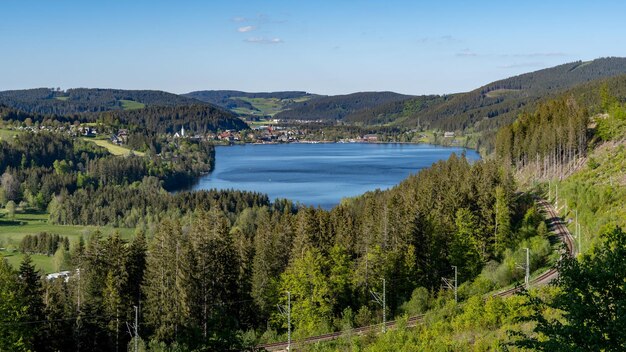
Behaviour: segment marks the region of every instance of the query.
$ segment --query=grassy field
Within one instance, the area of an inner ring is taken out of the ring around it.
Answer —
[[[70,100],[69,99],[69,97],[65,96],[58,96],[54,98],[57,100],[64,101]]]
[[[46,274],[55,272],[53,261],[53,257],[49,256],[41,255],[37,254],[33,254],[31,257],[36,268],[42,272]],[[4,258],[15,268],[18,269],[24,257],[24,254],[17,252],[4,251],[0,251],[0,256]]]
[[[578,219],[581,226],[581,235],[580,242],[583,252],[586,252],[598,242],[600,233],[613,226],[618,225],[622,227],[626,227],[626,141],[619,142],[608,142],[594,150],[589,156],[585,164],[573,175],[558,183],[559,200],[560,210],[563,215],[572,220],[576,218],[576,210],[578,210]],[[568,226],[573,234],[575,229],[575,222],[571,221]],[[549,188],[544,184],[544,189]],[[575,243],[578,245],[578,238]]]
[[[491,98],[495,98],[506,95],[513,92],[517,92],[521,90],[513,89],[497,89],[486,93],[487,98],[488,97]]]
[[[18,266],[23,256],[20,252],[13,252],[13,249],[19,248],[19,244],[23,237],[27,235],[34,235],[41,232],[46,232],[68,237],[72,243],[77,241],[82,235],[86,240],[95,230],[100,230],[105,237],[118,231],[121,237],[127,239],[132,238],[135,230],[131,228],[121,228],[86,226],[78,226],[56,225],[48,223],[48,214],[37,212],[19,212],[15,215],[15,219],[8,219],[4,210],[0,210],[0,248],[6,248],[6,250],[0,252],[2,256],[7,258],[10,263]],[[35,255],[33,259],[37,267],[45,272],[51,272],[53,267],[52,262],[52,257],[40,255]]]
[[[253,111],[246,109],[235,109],[234,111],[241,114],[255,115],[266,116],[273,116],[278,113],[284,110],[289,103],[296,102],[302,102],[306,101],[310,99],[310,97],[303,97],[296,99],[285,99],[285,100],[274,98],[258,98],[236,97],[238,99],[249,102],[251,104],[260,111]]]
[[[145,104],[138,102],[130,100],[118,100],[122,103],[122,107],[124,110],[128,110],[141,109],[145,107]]]
[[[18,131],[5,129],[0,129],[0,140],[9,140],[13,139],[13,137],[18,135],[22,133],[22,131]]]
[[[119,156],[122,155],[128,155],[131,150],[127,148],[113,144],[109,140],[99,139],[87,138],[83,138],[84,140],[92,142],[98,145],[107,149],[111,154]],[[146,153],[135,151],[132,152],[139,156],[144,156]]]
[[[253,121],[247,122],[249,125],[254,126],[261,126],[274,125],[279,123],[275,122],[272,120],[261,119],[260,121]]]

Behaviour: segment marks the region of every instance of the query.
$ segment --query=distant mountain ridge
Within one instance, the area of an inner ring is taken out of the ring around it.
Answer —
[[[195,91],[181,95],[183,96],[218,105],[218,102],[232,98],[246,97],[247,98],[266,98],[289,99],[293,99],[300,98],[305,96],[314,95],[303,91],[289,91],[267,92],[247,92],[232,90],[205,90],[201,91]]]
[[[162,91],[152,90],[134,90],[75,88],[64,91],[47,88],[4,91],[0,92],[0,103],[25,112],[43,114],[71,115],[71,114],[140,108],[147,106],[179,106],[202,105],[208,104],[198,100]]]
[[[28,113],[51,115],[68,115],[132,110],[156,107],[175,107],[204,106],[211,111],[209,115],[216,116],[216,110],[229,119],[231,113],[255,118],[270,117],[284,120],[325,121],[332,124],[338,121],[345,124],[361,126],[388,126],[396,128],[413,128],[420,127],[428,129],[488,131],[512,122],[521,111],[530,108],[543,99],[554,96],[585,83],[626,74],[626,58],[608,57],[585,62],[578,61],[515,76],[489,83],[469,92],[446,95],[432,95],[414,96],[388,92],[361,92],[343,95],[327,96],[313,94],[302,91],[287,91],[254,93],[231,90],[214,90],[196,91],[181,95],[152,90],[95,89],[79,88],[62,91],[57,89],[43,88],[0,92],[0,104]]]
[[[18,90],[0,92],[0,118],[23,121],[29,118],[33,121],[41,122],[49,118],[65,122],[79,121],[84,122],[94,122],[100,119],[112,122],[117,121],[158,133],[173,133],[183,127],[191,132],[200,133],[229,129],[240,130],[249,129],[248,125],[227,109],[191,98],[161,91],[145,90],[95,89],[80,88],[64,91],[46,88]]]
[[[408,109],[395,120],[395,124],[406,127],[414,127],[419,123],[428,127],[449,130],[460,130],[471,128],[478,130],[492,129],[513,121],[518,113],[525,107],[543,98],[560,93],[577,85],[600,79],[618,76],[626,73],[626,58],[602,58],[586,62],[578,61],[524,74],[493,82],[466,93],[455,94],[444,99],[439,103],[417,111]],[[394,112],[394,106],[389,106],[388,112]],[[385,113],[385,107],[379,107],[381,114]],[[406,105],[414,103],[408,99]]]
[[[360,92],[351,94],[331,96],[317,97],[310,100],[292,105],[290,108],[275,115],[275,118],[289,120],[342,120],[346,117],[358,111],[365,109],[372,109],[378,106],[390,103],[394,103],[412,98],[412,96],[391,92]]]
[[[271,116],[281,111],[298,102],[305,101],[317,97],[317,95],[301,91],[256,92],[258,93],[229,90],[207,90],[203,91],[196,91],[184,94],[183,96],[195,99],[222,107],[243,115],[250,115]]]
[[[318,96],[305,102],[294,104],[274,116],[280,119],[342,121],[349,124],[365,126],[385,125],[409,128],[421,127],[445,130],[490,130],[511,122],[521,110],[547,97],[558,94],[581,84],[597,80],[626,74],[626,58],[609,57],[596,59],[591,61],[578,61],[515,76],[489,83],[470,92],[441,95],[410,96],[389,92],[371,92],[332,96]]]

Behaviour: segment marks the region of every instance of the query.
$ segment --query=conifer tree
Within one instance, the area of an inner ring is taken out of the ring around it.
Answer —
[[[228,221],[220,210],[213,208],[209,213],[200,213],[193,222],[190,234],[190,248],[193,259],[191,267],[192,277],[189,297],[191,314],[205,341],[217,328],[222,332],[228,332],[228,328],[232,326],[234,306],[232,301],[236,301],[237,293],[237,282],[239,271],[239,265],[230,234]]]
[[[27,315],[27,311],[28,307],[24,305],[19,296],[19,284],[17,275],[5,259],[0,258],[0,316],[3,322],[0,326],[0,350],[5,351],[26,351],[30,350],[28,331],[26,331],[26,326],[21,323]]]
[[[509,246],[511,239],[511,229],[510,210],[509,206],[510,202],[505,190],[502,186],[497,186],[495,189],[495,251],[497,254],[501,253]]]
[[[44,319],[44,309],[41,280],[39,272],[35,268],[31,258],[29,254],[25,254],[18,271],[19,285],[20,286],[19,293],[24,306],[27,307],[24,317],[24,321],[40,321]],[[30,345],[36,350],[42,350],[46,343],[45,338],[42,333],[42,330],[36,329],[30,329],[32,333],[30,337]]]
[[[456,214],[456,225],[457,229],[450,245],[449,260],[452,265],[457,266],[460,277],[465,279],[472,278],[479,274],[482,268],[482,264],[478,244],[481,231],[478,225],[478,221],[468,208],[460,208]]]
[[[188,243],[178,223],[170,220],[164,220],[158,227],[151,242],[146,260],[146,267],[143,292],[146,298],[144,309],[146,324],[151,328],[156,339],[169,343],[176,341],[180,334],[182,338],[184,328],[189,318],[188,276],[190,268],[189,261],[186,255]]]
[[[279,259],[285,253],[280,253],[280,247],[272,228],[272,220],[268,208],[262,208],[257,215],[258,226],[254,241],[255,249],[252,272],[252,290],[251,294],[255,303],[260,310],[261,315],[267,317],[274,309],[278,295],[278,282],[277,278],[280,274],[282,269]]]

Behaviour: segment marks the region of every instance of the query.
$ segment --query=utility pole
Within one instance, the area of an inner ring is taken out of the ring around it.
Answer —
[[[549,179],[548,184],[549,184],[549,188],[548,201],[550,201],[552,192],[551,189],[551,182]]]
[[[578,238],[579,246],[578,253],[582,253],[582,235],[581,226],[582,225],[578,224]]]
[[[454,282],[454,289],[455,303],[458,303],[458,275],[457,266],[453,266],[454,268],[455,273]]]
[[[291,351],[291,300],[290,291],[287,291],[288,303],[286,307],[285,306],[277,305],[279,311],[282,315],[287,317],[288,333],[288,342],[287,351]]]
[[[526,269],[525,282],[526,288],[528,291],[529,287],[530,269],[530,263],[529,252],[529,248],[525,248],[526,250]]]
[[[290,291],[287,292],[288,298],[288,308],[287,312],[288,322],[288,345],[287,350],[290,351],[291,349],[291,318],[290,320],[291,313],[290,315],[291,309],[291,304]]]
[[[78,279],[78,286],[77,303],[77,307],[79,312],[80,312],[81,300],[80,302],[81,292],[81,281],[80,272],[80,268],[78,268],[77,270],[76,268]]]
[[[457,295],[458,289],[458,277],[457,266],[452,266],[452,268],[454,268],[455,275],[454,273],[454,283],[449,279],[441,277],[444,284],[444,287],[450,290],[454,290],[455,302],[456,304],[458,301],[458,293]]]
[[[386,330],[386,281],[383,277],[382,282],[383,280],[383,334]]]
[[[382,332],[385,333],[386,331],[386,281],[383,277],[382,281],[383,283],[383,291],[382,298],[378,293],[371,291],[370,291],[375,301],[382,306],[383,310],[383,317]]]
[[[135,322],[134,327],[135,337],[134,346],[135,352],[138,352],[138,307],[136,306],[134,306],[135,314]]]
[[[498,208],[496,204],[495,209],[494,228],[494,233],[495,247],[498,248],[498,238],[497,234],[498,222]]]
[[[578,250],[579,254],[581,250],[580,245],[581,244],[580,237],[579,227],[578,218],[578,212],[576,208],[575,213],[575,233],[577,237],[578,241]]]
[[[555,199],[556,197],[555,206],[558,213],[558,184],[556,184],[555,187]]]

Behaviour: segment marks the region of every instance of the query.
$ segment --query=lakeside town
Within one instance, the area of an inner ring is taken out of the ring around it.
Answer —
[[[389,133],[358,133],[343,131],[339,132],[322,127],[315,128],[304,125],[280,125],[278,120],[270,120],[271,123],[251,125],[251,129],[242,131],[230,130],[202,133],[191,133],[182,127],[177,131],[165,135],[170,139],[186,139],[210,141],[223,145],[236,144],[322,143],[387,143],[391,142],[404,143],[428,143],[455,146],[462,146],[467,141],[467,137],[451,131],[440,132],[436,131],[408,130],[399,134]],[[127,143],[129,134],[133,132],[127,128],[116,128],[102,124],[30,124],[26,123],[15,126],[4,126],[4,130],[20,132],[25,132],[29,131],[35,133],[42,131],[66,134],[73,137],[93,138],[107,140],[115,145],[122,146]]]

